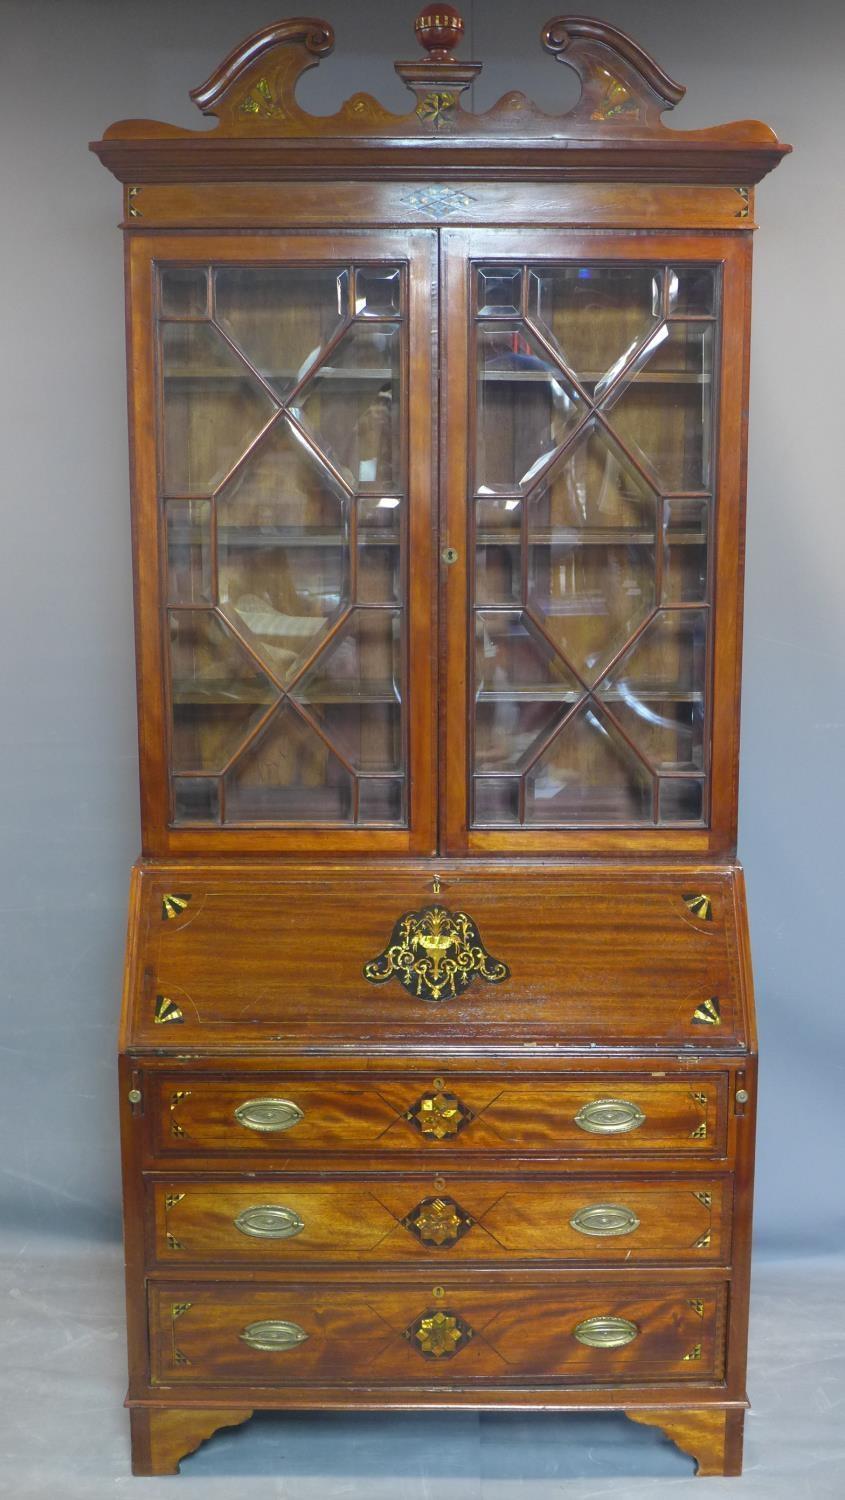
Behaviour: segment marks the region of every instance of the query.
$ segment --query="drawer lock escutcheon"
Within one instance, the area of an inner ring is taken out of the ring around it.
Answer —
[[[610,1349],[623,1347],[636,1339],[640,1331],[637,1325],[621,1317],[612,1315],[598,1315],[581,1322],[573,1331],[575,1338],[583,1345],[594,1348]]]
[[[570,1219],[570,1226],[579,1233],[595,1237],[625,1236],[632,1233],[640,1226],[640,1221],[633,1211],[624,1206],[608,1204],[595,1204],[582,1207]]]
[[[575,1124],[585,1132],[595,1134],[618,1134],[630,1132],[638,1128],[645,1122],[646,1116],[639,1106],[631,1101],[605,1098],[591,1101],[580,1109],[574,1118]]]
[[[290,1130],[303,1118],[303,1111],[292,1101],[280,1098],[260,1098],[246,1101],[235,1109],[235,1118],[243,1127],[262,1133],[269,1133]]]
[[[301,1233],[305,1227],[303,1219],[292,1209],[282,1205],[255,1205],[243,1210],[234,1220],[235,1227],[244,1235],[265,1239],[284,1239],[293,1237]]]
[[[309,1336],[305,1330],[293,1322],[281,1320],[265,1320],[248,1325],[240,1334],[239,1338],[255,1350],[270,1352],[282,1352],[293,1349],[307,1340]]]

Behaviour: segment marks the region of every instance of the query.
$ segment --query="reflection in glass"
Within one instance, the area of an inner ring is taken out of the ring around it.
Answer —
[[[211,603],[211,503],[205,500],[170,500],[165,503],[165,521],[167,544],[167,586],[168,602],[176,604]]]
[[[713,332],[713,324],[678,321],[661,325],[635,361],[631,369],[610,396],[608,418],[613,429],[655,475],[662,486],[671,491],[708,489],[710,475]]]
[[[702,780],[662,779],[660,783],[659,804],[661,822],[699,822],[703,816],[703,797],[704,785]]]
[[[480,699],[477,704],[475,731],[475,765],[479,772],[489,771],[520,770],[538,749],[566,711],[567,695],[555,702],[499,694],[492,701]],[[573,702],[581,695],[574,687],[567,697]]]
[[[255,652],[280,680],[286,683],[348,600],[348,497],[284,421],[278,422],[220,493],[217,501],[220,604],[246,634]]]
[[[173,711],[172,728],[172,763],[175,770],[220,771],[277,696],[277,689],[255,664],[236,639],[215,614],[201,610],[171,610],[170,615],[170,650]]]
[[[713,267],[677,266],[669,272],[669,315],[678,316],[684,315],[701,316],[713,315],[715,309],[716,272]]]
[[[351,819],[353,778],[324,742],[291,706],[285,702],[253,743],[238,760],[225,778],[227,821],[259,822],[347,822]]]
[[[287,395],[319,357],[346,317],[348,298],[348,273],[330,268],[298,268],[218,267],[214,278],[216,319],[243,351],[247,358],[282,398]]]
[[[598,400],[651,329],[655,327],[661,315],[662,271],[646,266],[588,266],[571,264],[532,268],[529,280],[529,313],[545,335],[560,351],[569,368]]]
[[[480,316],[519,316],[521,311],[522,269],[507,267],[480,267],[477,273],[477,288],[478,310]]]
[[[513,825],[519,823],[519,781],[512,778],[492,778],[476,777],[473,782],[474,801],[473,814],[473,824],[478,825],[492,825],[496,824]]]
[[[174,814],[176,823],[218,823],[220,817],[219,794],[219,781],[215,778],[193,777],[176,777],[173,782],[174,798]]]
[[[634,743],[657,770],[704,770],[704,700],[707,630],[707,612],[703,610],[661,610],[599,686],[599,692]]]
[[[521,611],[478,611],[476,618],[476,686],[478,699],[492,695],[508,698],[521,697],[558,703],[565,702],[570,694],[581,691],[576,679],[550,645],[529,623]]]
[[[400,484],[399,374],[400,364],[400,326],[391,324],[362,326],[353,325],[333,351],[327,363],[321,365],[300,391],[292,410],[314,436],[320,448],[339,469],[346,482],[354,489],[393,490]]]
[[[168,317],[203,317],[207,315],[208,283],[207,271],[202,268],[173,267],[162,269],[160,279],[160,303],[162,315]]]
[[[509,490],[528,486],[585,414],[584,406],[559,366],[547,356],[542,347],[520,325],[478,325],[478,400],[476,486],[481,491]]]
[[[477,265],[474,269],[477,378],[473,607],[476,615],[472,820],[476,826],[700,824],[706,811],[707,715],[712,460],[718,267],[565,263]]]
[[[401,310],[401,270],[395,267],[359,267],[355,274],[355,312],[357,316],[372,317],[397,317]]]
[[[588,424],[542,485],[528,500],[528,603],[558,647],[587,680],[594,680],[655,604],[657,496],[602,426],[594,421]]]
[[[709,502],[704,499],[671,498],[664,501],[663,540],[663,603],[694,603],[706,601],[708,585],[708,538]]]
[[[652,820],[652,777],[594,702],[578,708],[570,717],[526,778],[526,822],[530,824],[603,823],[644,823]]]
[[[362,778],[359,784],[359,807],[358,822],[394,824],[401,823],[404,817],[404,782],[397,778]]]
[[[405,276],[401,266],[367,265],[329,267],[224,265],[163,267],[159,275],[161,405],[163,412],[161,497],[171,644],[169,751],[175,821],[195,824],[368,822],[396,826],[407,822],[402,543],[405,535],[401,387]]]
[[[400,603],[401,591],[400,564],[400,526],[402,501],[395,497],[372,498],[360,495],[357,501],[358,572],[357,597],[359,604]]]
[[[348,702],[398,702],[400,698],[401,611],[388,609],[355,608],[294,689],[296,698],[309,704]]]
[[[226,477],[252,440],[258,435],[275,410],[271,399],[211,323],[162,323],[161,328],[162,370],[163,374],[164,482],[166,494],[207,494]]]

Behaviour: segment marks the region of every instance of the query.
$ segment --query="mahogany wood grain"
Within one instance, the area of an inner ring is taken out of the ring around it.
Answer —
[[[284,1072],[242,1080],[232,1073],[215,1081],[184,1072],[157,1077],[146,1108],[154,1129],[154,1150],[163,1157],[210,1154],[292,1159],[308,1153],[380,1151],[386,1157],[425,1150],[438,1160],[500,1152],[575,1154],[585,1157],[677,1153],[712,1157],[724,1153],[727,1106],[725,1076],[656,1080],[606,1074],[598,1078],[510,1079],[507,1074],[463,1077],[458,1069],[443,1078],[422,1075],[372,1080],[359,1076],[346,1081],[286,1077]],[[623,1101],[642,1112],[642,1124],[618,1134],[594,1134],[578,1126],[576,1116],[587,1106],[606,1099]],[[302,1115],[291,1127],[269,1133],[240,1124],[235,1112],[254,1099],[277,1098],[293,1103]],[[418,1101],[432,1100],[428,1118]]]
[[[136,1477],[179,1473],[179,1462],[220,1429],[241,1424],[253,1414],[249,1409],[235,1409],[151,1408],[135,1407],[130,1410],[132,1438],[132,1472]]]
[[[287,1175],[234,1180],[203,1176],[173,1176],[148,1180],[153,1262],[172,1268],[197,1263],[281,1269],[350,1260],[429,1265],[433,1273],[454,1263],[541,1261],[618,1263],[679,1262],[698,1265],[727,1262],[730,1253],[731,1179],[720,1177],[614,1179],[610,1177],[469,1177],[447,1180],[438,1174],[396,1177],[374,1176],[328,1180]],[[250,1231],[249,1212],[268,1204],[284,1211],[297,1227],[285,1238]],[[589,1232],[593,1224],[583,1213],[600,1205],[615,1205],[621,1225],[614,1233]]]
[[[759,121],[675,132],[661,118],[684,91],[626,34],[588,17],[556,17],[543,30],[541,46],[580,77],[581,94],[570,110],[544,113],[516,92],[476,115],[465,92],[481,64],[437,56],[396,64],[413,97],[401,115],[358,93],[331,116],[311,116],[295,96],[299,76],[333,49],[332,28],[318,20],[279,21],[238,45],[191,97],[218,121],[211,130],[124,120],[91,147],[123,183],[143,857],[133,872],[119,1049],[131,1413],[135,1473],[168,1473],[207,1436],[261,1408],[281,1410],[616,1410],[664,1430],[709,1473],[739,1473],[745,1396],[756,1087],[756,1037],[744,878],[735,861],[753,187],[789,150]],[[710,779],[707,826],[470,830],[468,814],[468,451],[472,437],[467,281],[473,258],[716,264],[722,277]],[[410,828],[170,827],[154,321],[157,264],[317,265],[387,259],[407,269],[409,336],[405,388],[410,491]],[[488,952],[508,965],[511,977],[428,1005],[394,979],[375,987],[361,971],[386,945],[398,916],[435,902],[470,915]],[[262,1096],[289,1098],[304,1113],[289,1130],[265,1135],[237,1123],[238,1105]],[[580,1109],[601,1098],[627,1101],[645,1116],[629,1133],[594,1135],[574,1123]],[[233,1221],[262,1203],[290,1208],[304,1227],[285,1241],[246,1237]],[[628,1209],[640,1223],[626,1236],[584,1237],[569,1221],[597,1203]],[[624,1348],[585,1347],[572,1329],[598,1315],[629,1319],[638,1332]],[[240,1335],[265,1318],[299,1323],[308,1337],[288,1350],[256,1351]],[[458,1335],[425,1354],[410,1325],[441,1310]],[[425,1119],[460,1120],[460,1131],[425,1134],[406,1116],[424,1095],[446,1097]],[[711,898],[707,919],[686,904],[696,894]],[[464,1230],[449,1244],[449,1201]],[[440,565],[444,546],[459,551],[455,566]],[[165,913],[169,894],[190,899]]]
[[[261,1047],[274,1037],[290,1043],[298,1036],[359,1039],[370,1047],[374,1019],[381,1035],[415,1033],[450,1052],[455,1041],[475,1030],[479,1046],[514,1039],[629,1048],[647,1040],[650,1046],[706,1052],[743,1049],[748,1033],[744,973],[739,961],[738,910],[731,875],[694,873],[526,872],[516,880],[508,866],[482,876],[469,866],[441,875],[439,896],[433,895],[433,874],[409,874],[400,866],[383,875],[361,868],[349,875],[278,874],[271,878],[253,868],[173,879],[154,871],[143,874],[132,996],[131,1045],[140,1048]],[[362,967],[384,949],[400,916],[432,904],[469,913],[489,954],[509,965],[510,977],[498,984],[477,978],[464,992],[429,1004],[407,991],[395,977],[378,986],[366,981]],[[163,897],[177,888],[191,901],[174,920],[162,919]],[[168,996],[181,1011],[181,1021],[165,1025],[157,1020],[157,996]],[[683,898],[699,893],[711,899],[710,920],[698,919]],[[719,1016],[710,1025],[699,1008],[714,999]]]
[[[668,1285],[632,1290],[624,1284],[559,1288],[555,1282],[526,1288],[490,1286],[442,1274],[444,1283],[392,1286],[384,1275],[370,1288],[300,1282],[265,1287],[235,1283],[155,1282],[149,1287],[152,1382],[176,1386],[199,1381],[219,1385],[334,1383],[366,1377],[367,1383],[405,1385],[477,1381],[558,1384],[639,1382],[669,1378],[686,1384],[720,1380],[723,1371],[725,1288],[711,1282],[696,1282],[696,1288]],[[625,1347],[592,1348],[575,1337],[575,1329],[594,1317],[622,1319],[633,1328]],[[267,1351],[254,1347],[242,1335],[256,1324],[276,1321],[293,1324],[305,1337],[291,1347]],[[439,1316],[453,1325],[443,1329],[446,1349],[428,1355],[415,1330],[417,1319]]]
[[[672,1442],[696,1460],[698,1476],[736,1476],[742,1473],[742,1461],[744,1414],[742,1410],[712,1408],[654,1410],[647,1408],[625,1410],[631,1420],[646,1425],[659,1427]]]

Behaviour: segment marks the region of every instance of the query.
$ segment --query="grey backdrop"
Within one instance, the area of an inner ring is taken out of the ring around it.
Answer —
[[[4,0],[0,4],[0,239],[3,625],[0,640],[3,860],[0,869],[0,974],[5,1005],[0,1040],[0,1215],[12,1225],[101,1237],[116,1236],[119,1222],[114,1063],[128,871],[139,846],[131,618],[119,187],[85,148],[112,120],[138,115],[196,124],[187,94],[248,31],[304,6],[269,0]],[[754,310],[740,852],[748,874],[763,1060],[757,1230],[759,1247],[770,1253],[841,1248],[843,1234],[838,1093],[842,1077],[842,807],[845,603],[841,353],[844,333],[842,269],[845,11],[839,1],[598,0],[589,9],[629,30],[690,93],[673,120],[689,127],[749,116],[767,119],[797,150],[760,189]],[[414,0],[308,1],[337,28],[337,53],[303,81],[302,98],[327,112],[357,87],[370,89],[398,109],[407,97],[391,66],[396,57],[413,55]],[[540,52],[536,37],[555,0],[465,3],[469,37],[462,54],[485,59],[476,108],[517,85],[553,109],[565,91],[564,70]]]

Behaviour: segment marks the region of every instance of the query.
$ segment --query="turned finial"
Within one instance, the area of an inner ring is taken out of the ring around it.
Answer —
[[[453,62],[451,51],[461,39],[464,31],[464,22],[458,11],[453,5],[435,0],[431,6],[423,10],[414,22],[416,35],[421,44],[429,53],[432,61],[443,62]]]

